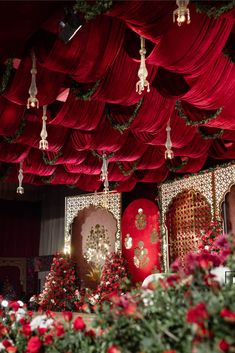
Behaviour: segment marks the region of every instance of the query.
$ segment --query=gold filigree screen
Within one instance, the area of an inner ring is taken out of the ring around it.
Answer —
[[[185,255],[191,251],[197,250],[202,232],[207,231],[212,219],[211,209],[210,205],[204,196],[199,191],[192,190],[185,190],[176,196],[171,203],[166,214],[166,224],[168,231],[169,261],[170,265],[175,259],[179,257],[183,263]]]

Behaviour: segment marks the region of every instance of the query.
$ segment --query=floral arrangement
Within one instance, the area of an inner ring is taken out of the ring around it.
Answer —
[[[102,273],[101,280],[96,290],[96,295],[98,295],[99,301],[108,300],[110,293],[114,292],[123,293],[127,291],[130,287],[129,275],[126,268],[126,262],[120,253],[111,253],[106,259]]]
[[[217,254],[220,250],[220,247],[217,242],[217,237],[218,239],[221,235],[222,227],[221,222],[217,221],[215,221],[211,223],[210,226],[207,231],[201,234],[200,233],[199,240],[200,238],[199,249],[201,250],[205,249],[211,252],[216,252]]]
[[[72,261],[70,255],[61,253],[57,253],[54,258],[51,267],[49,274],[47,275],[44,287],[43,292],[38,296],[37,301],[42,310],[51,310],[56,311],[71,310],[75,309],[73,304],[75,296],[76,286],[76,279],[74,263]]]
[[[186,266],[182,267],[178,260],[172,264],[172,271],[169,275],[150,286],[151,289],[133,290],[129,293],[121,294],[112,291],[109,296],[109,301],[103,301],[96,308],[96,317],[93,323],[95,330],[87,328],[82,318],[78,317],[73,321],[73,313],[63,312],[64,322],[57,321],[49,311],[44,315],[33,318],[31,313],[14,301],[6,308],[3,304],[4,300],[0,299],[1,310],[0,315],[0,350],[4,353],[8,352],[29,353],[75,352],[92,353],[203,353],[231,353],[235,351],[235,338],[234,334],[235,322],[235,285],[231,282],[222,284],[217,276],[211,272],[213,268],[222,269],[225,263],[231,272],[235,273],[235,241],[233,237],[218,236],[216,241],[222,250],[218,253],[209,251],[204,248],[201,252],[189,254],[186,260]]]

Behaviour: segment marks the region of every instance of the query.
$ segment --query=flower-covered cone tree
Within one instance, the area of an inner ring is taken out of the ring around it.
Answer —
[[[43,310],[52,310],[56,311],[69,310],[73,310],[73,303],[75,295],[76,285],[76,278],[74,264],[69,254],[57,253],[54,258],[51,267],[49,274],[47,275],[43,291],[38,297],[38,303]]]
[[[103,269],[100,283],[96,291],[99,296],[100,300],[101,301],[108,298],[109,294],[113,292],[126,292],[129,288],[130,283],[128,273],[126,268],[126,264],[125,260],[120,253],[111,253],[106,259]]]

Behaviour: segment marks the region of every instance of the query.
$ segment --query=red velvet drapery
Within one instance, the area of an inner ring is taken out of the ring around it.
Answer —
[[[181,168],[175,168],[175,173],[196,172],[202,168],[208,158],[221,159],[235,159],[235,118],[235,64],[224,54],[228,39],[234,35],[234,11],[230,11],[215,20],[195,11],[194,5],[190,4],[191,24],[179,27],[172,23],[171,13],[175,8],[175,1],[140,1],[117,1],[108,12],[84,24],[72,41],[66,44],[58,39],[58,23],[63,16],[63,1],[50,1],[45,4],[22,2],[14,11],[5,1],[0,16],[1,72],[4,72],[4,61],[11,56],[21,60],[14,61],[14,69],[7,87],[0,97],[0,162],[3,166],[24,161],[25,182],[39,185],[43,183],[62,184],[72,184],[86,191],[93,191],[100,187],[99,173],[102,162],[99,156],[105,150],[109,157],[109,180],[113,182],[113,188],[119,191],[128,191],[138,182],[157,182],[166,179],[170,170],[164,159],[167,123],[170,119],[173,150],[177,159],[173,164],[179,165],[186,157],[187,163]],[[139,96],[135,89],[139,64],[139,35],[146,37],[148,79],[152,90]],[[25,110],[31,76],[31,62],[30,51],[33,47],[37,58],[37,85],[40,110]],[[49,151],[44,153],[38,149],[41,127],[42,105],[47,105]],[[4,177],[4,181],[17,181],[18,166],[14,165]],[[175,109],[176,100],[180,100],[182,110],[188,121],[184,120]],[[72,79],[79,84],[80,89],[75,92],[72,88]],[[203,126],[206,136],[198,131],[198,126]],[[212,118],[219,108],[223,110]],[[92,94],[85,96],[90,89]]]

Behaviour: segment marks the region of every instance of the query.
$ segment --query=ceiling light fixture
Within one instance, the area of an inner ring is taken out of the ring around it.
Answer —
[[[187,7],[189,3],[189,0],[176,0],[176,4],[178,7],[177,9],[173,11],[173,21],[175,24],[175,18],[179,27],[180,26],[186,21],[187,18],[187,23],[188,25],[191,21],[190,20],[190,12],[188,8]]]
[[[70,14],[69,14],[64,21],[60,21],[59,25],[60,27],[59,37],[64,43],[68,43],[75,35],[82,26],[83,24],[79,17],[74,13]]]

